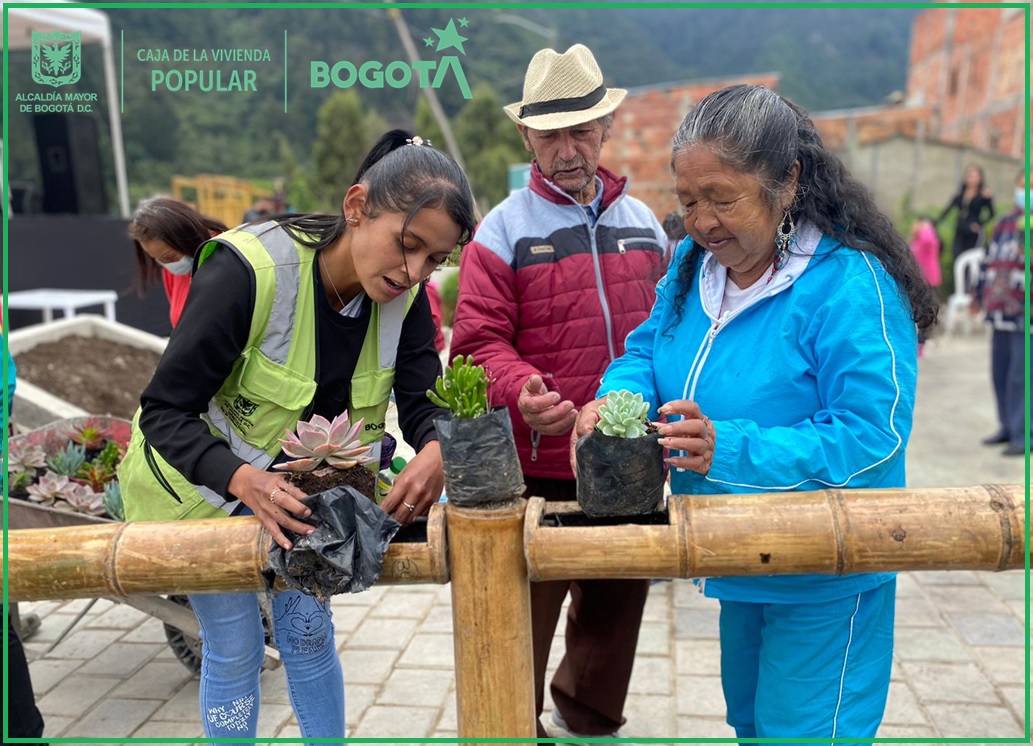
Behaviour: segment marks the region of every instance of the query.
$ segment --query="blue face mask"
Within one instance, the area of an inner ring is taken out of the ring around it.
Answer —
[[[157,262],[164,269],[174,275],[188,275],[191,271],[193,263],[193,257],[187,255],[176,261],[169,263]]]
[[[1025,202],[1025,194],[1026,192],[1025,187],[1017,187],[1015,193],[1015,202],[1016,206],[1020,209],[1026,209]]]

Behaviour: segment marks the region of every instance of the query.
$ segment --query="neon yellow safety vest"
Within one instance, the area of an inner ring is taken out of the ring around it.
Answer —
[[[295,242],[284,229],[271,222],[228,230],[202,248],[198,267],[220,246],[234,250],[253,271],[255,282],[255,305],[248,341],[225,382],[201,415],[213,434],[225,440],[233,453],[258,469],[267,469],[281,452],[279,441],[286,429],[294,429],[315,395],[317,305],[312,277],[316,251]],[[151,447],[139,427],[139,410],[134,418],[131,440],[118,471],[127,521],[193,519],[225,515],[240,505],[234,498],[229,499],[204,486],[190,483]],[[387,305],[373,304],[372,315],[351,382],[349,415],[352,421],[366,420],[360,441],[373,446],[369,468],[377,472],[402,324],[419,288],[415,288]]]

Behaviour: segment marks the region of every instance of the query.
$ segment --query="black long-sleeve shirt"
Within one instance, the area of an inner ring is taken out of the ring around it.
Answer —
[[[981,228],[993,217],[994,209],[992,197],[982,192],[978,193],[969,200],[965,200],[963,192],[959,192],[944,209],[934,222],[939,223],[954,209],[959,210],[954,238],[953,251],[955,256],[968,249],[976,246],[979,242]],[[979,230],[972,230],[972,223],[980,226]]]
[[[140,428],[150,444],[164,459],[192,483],[204,485],[232,500],[226,489],[231,475],[243,463],[220,438],[213,436],[199,414],[207,411],[210,400],[222,386],[247,343],[256,298],[252,273],[232,250],[216,250],[196,272],[183,313],[151,381],[142,394]],[[418,451],[436,437],[432,420],[448,413],[427,400],[426,393],[442,370],[434,343],[435,329],[425,289],[421,288],[404,320],[397,357],[394,390],[403,438]],[[343,317],[331,307],[323,291],[318,262],[312,262],[317,308],[317,340],[316,389],[311,412],[332,419],[349,406],[350,384],[371,316],[372,302],[366,297],[360,314],[356,318]]]

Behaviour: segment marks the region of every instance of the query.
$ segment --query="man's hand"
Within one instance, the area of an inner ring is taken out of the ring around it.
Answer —
[[[571,400],[562,400],[558,392],[548,390],[541,375],[533,374],[521,389],[517,404],[523,418],[531,429],[545,435],[561,435],[566,433],[572,428],[577,417],[577,409]]]

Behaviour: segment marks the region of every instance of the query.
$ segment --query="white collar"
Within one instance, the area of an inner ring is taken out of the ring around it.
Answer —
[[[785,266],[777,271],[766,287],[749,305],[776,294],[789,287],[804,272],[815,252],[822,237],[820,230],[807,221],[801,220],[791,242]],[[717,321],[722,306],[727,276],[727,269],[717,262],[716,258],[709,251],[704,254],[702,271],[699,282],[701,303],[704,311],[713,321]]]

